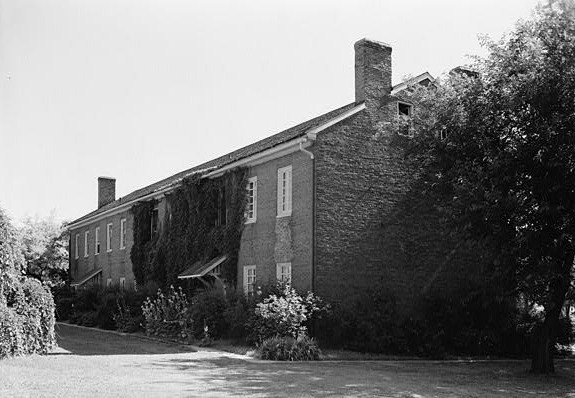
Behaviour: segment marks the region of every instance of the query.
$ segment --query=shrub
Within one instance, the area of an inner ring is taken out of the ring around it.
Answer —
[[[55,324],[54,304],[52,296],[48,288],[35,279],[20,277],[0,271],[0,358],[8,356],[32,354],[36,353],[45,354],[52,348],[55,342],[54,324]]]
[[[319,360],[320,354],[321,353],[314,339],[308,337],[308,336],[304,334],[295,339],[289,336],[275,336],[264,340],[259,346],[256,352],[256,356],[261,359],[268,360],[295,361]]]
[[[187,316],[187,311],[189,304],[188,298],[181,288],[176,289],[171,285],[165,294],[159,288],[155,299],[149,297],[145,300],[142,306],[142,312],[144,319],[145,334],[186,339],[191,337],[192,325],[190,320]]]
[[[280,295],[272,294],[256,305],[255,310],[248,322],[248,326],[251,331],[249,338],[250,342],[257,345],[261,343],[266,339],[276,336],[297,338],[307,333],[307,325],[312,318],[328,310],[328,306],[324,305],[321,300],[309,291],[306,296],[301,296],[288,284],[280,286]]]
[[[225,315],[228,305],[226,298],[221,290],[213,289],[208,289],[192,297],[191,303],[189,307],[187,317],[192,320],[192,325],[197,325],[194,329],[194,337],[199,338],[205,338],[206,332],[211,338],[216,339],[226,335],[228,328],[228,323]],[[207,332],[204,330],[207,328]]]

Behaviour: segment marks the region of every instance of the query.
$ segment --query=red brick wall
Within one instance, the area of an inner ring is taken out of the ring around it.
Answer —
[[[118,285],[121,277],[125,278],[126,288],[133,288],[134,282],[130,258],[130,251],[133,241],[133,219],[131,213],[127,210],[125,211],[99,220],[89,225],[71,230],[71,237],[70,260],[72,276],[73,281],[79,280],[84,276],[97,269],[102,268],[101,281],[102,286],[106,286],[107,279],[111,277],[113,285]],[[126,218],[126,249],[120,249],[120,219]],[[113,228],[111,246],[112,251],[107,253],[106,243],[107,239],[106,236],[108,223],[113,223]],[[95,253],[95,231],[96,227],[100,227],[100,252],[97,256]],[[84,232],[89,230],[89,250],[88,257],[84,257]],[[75,259],[75,235],[79,233],[79,258]]]
[[[257,176],[257,219],[255,223],[246,224],[242,234],[238,265],[238,289],[242,289],[243,281],[243,265],[256,265],[256,272],[258,284],[262,284],[275,281],[276,275],[276,262],[292,262],[292,285],[299,290],[311,290],[312,254],[312,189],[313,165],[309,156],[299,151],[288,155],[250,168],[248,177]],[[288,217],[277,218],[277,169],[292,164],[292,215]],[[291,245],[288,241],[278,242],[278,232],[284,237],[285,230],[278,230],[278,223],[287,225],[291,238]]]

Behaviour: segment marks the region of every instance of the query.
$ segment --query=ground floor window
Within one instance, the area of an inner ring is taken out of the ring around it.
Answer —
[[[254,265],[247,265],[249,266],[244,266],[243,281],[243,287],[244,293],[248,294],[252,294],[255,290],[256,274],[256,266]]]
[[[291,284],[291,263],[278,263],[276,267],[276,274],[277,280]]]
[[[121,277],[119,281],[119,283],[120,291],[123,292],[125,291],[125,278],[123,277]]]

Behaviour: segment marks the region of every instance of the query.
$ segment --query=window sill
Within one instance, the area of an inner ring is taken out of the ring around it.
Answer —
[[[245,221],[245,224],[251,224],[256,223],[256,219],[249,219]]]
[[[291,217],[292,213],[290,211],[289,213],[281,214],[276,216],[276,218]]]
[[[110,249],[106,251],[108,252],[106,253],[111,253],[112,251],[112,249]]]
[[[120,247],[120,250],[124,250],[127,248],[125,247]]]

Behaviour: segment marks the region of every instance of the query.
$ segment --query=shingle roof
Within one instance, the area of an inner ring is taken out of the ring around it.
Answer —
[[[309,130],[319,126],[332,119],[354,108],[358,104],[351,103],[344,106],[309,120],[293,127],[222,156],[176,174],[152,184],[137,190],[79,218],[70,223],[73,224],[119,206],[173,185],[178,183],[184,178],[190,175],[220,168],[234,162],[263,151],[304,135]]]

